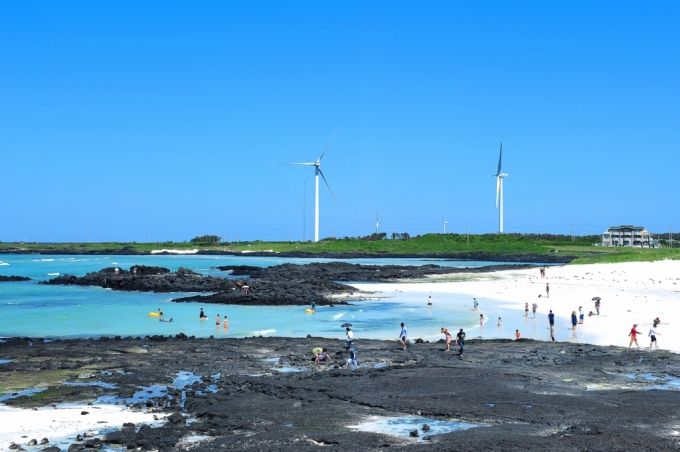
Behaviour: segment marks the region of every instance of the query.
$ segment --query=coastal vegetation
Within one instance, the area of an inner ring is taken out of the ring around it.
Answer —
[[[368,255],[388,256],[392,255],[431,256],[440,255],[450,257],[457,255],[464,257],[474,255],[513,255],[521,260],[521,256],[573,256],[573,264],[640,261],[651,261],[665,259],[680,259],[680,251],[669,248],[648,249],[594,246],[600,240],[597,235],[571,237],[567,235],[541,234],[481,234],[471,235],[450,233],[446,234],[428,234],[417,236],[398,235],[400,239],[377,239],[373,236],[361,237],[327,238],[317,242],[259,241],[220,242],[218,236],[209,235],[199,236],[187,242],[156,242],[152,243],[122,242],[76,243],[0,243],[0,253],[21,252],[25,253],[62,254],[68,253],[79,254],[101,253],[106,254],[126,254],[149,253],[154,250],[168,249],[179,250],[197,250],[202,253],[250,253],[257,252],[327,254]]]

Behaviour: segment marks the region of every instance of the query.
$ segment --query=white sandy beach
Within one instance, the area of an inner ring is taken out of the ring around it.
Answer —
[[[438,303],[455,304],[472,310],[474,296],[479,301],[479,311],[487,320],[483,327],[456,324],[454,319],[442,318],[442,326],[454,331],[464,326],[468,338],[514,338],[515,330],[519,329],[521,337],[550,341],[548,317],[549,309],[556,314],[556,340],[606,345],[629,346],[628,334],[634,323],[638,323],[638,341],[642,349],[650,347],[648,333],[654,318],[659,317],[662,323],[657,327],[658,348],[680,352],[680,333],[674,327],[680,314],[680,261],[666,261],[652,262],[580,265],[570,265],[546,268],[546,278],[540,278],[538,269],[524,270],[510,270],[482,275],[469,274],[467,280],[460,274],[454,276],[462,281],[436,282],[453,278],[439,277],[430,278],[434,282],[381,284],[355,284],[360,290],[377,291],[395,301],[405,298],[421,297],[425,309],[428,295],[432,295],[435,316]],[[585,322],[572,331],[570,321],[572,311],[578,311],[579,306],[583,307]],[[588,313],[595,310],[592,297],[601,297],[601,315],[589,317]],[[430,340],[443,337],[437,330],[423,339]],[[538,303],[537,319],[533,319],[531,308],[532,303]],[[528,302],[530,307],[529,318],[524,316],[524,306]],[[545,284],[550,283],[550,297],[546,299]],[[502,327],[497,327],[498,317],[502,317]]]
[[[138,423],[146,423],[150,425],[157,425],[166,421],[155,421],[153,413],[142,411],[132,411],[128,408],[118,405],[103,405],[89,406],[85,404],[67,404],[37,409],[12,408],[0,403],[0,450],[10,450],[9,446],[13,442],[25,447],[32,438],[40,442],[42,438],[48,438],[50,444],[37,447],[36,450],[55,445],[65,449],[74,442],[77,434],[83,435],[87,432],[96,433],[94,436],[100,437],[105,431],[118,430],[125,422]],[[81,415],[85,411],[90,414]]]

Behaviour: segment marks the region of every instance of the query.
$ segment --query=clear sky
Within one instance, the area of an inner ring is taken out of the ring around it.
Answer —
[[[313,168],[274,164],[315,160],[337,128],[342,126],[321,165],[337,200],[337,206],[324,186],[321,192],[321,237],[365,235],[375,230],[375,214],[380,215],[381,231],[440,232],[445,214],[448,232],[495,232],[498,226],[494,178],[500,141],[504,148],[506,232],[571,233],[600,232],[610,225],[633,222],[656,232],[680,227],[678,212],[678,172],[680,84],[680,3],[672,2],[338,2],[32,2],[0,2],[0,240],[101,241],[185,240],[207,233],[250,239],[279,240],[303,238],[303,186],[306,182],[306,239],[313,238]]]

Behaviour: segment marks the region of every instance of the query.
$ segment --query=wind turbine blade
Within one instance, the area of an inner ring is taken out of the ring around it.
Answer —
[[[497,174],[499,174],[501,173],[502,155],[502,141],[500,145],[499,161],[498,166],[498,170]]]
[[[319,167],[318,169],[319,173],[322,177],[328,188],[333,198],[335,203],[337,204],[337,202],[335,199],[331,189],[323,173]]]
[[[497,177],[497,183],[496,202],[496,208],[498,208],[499,204],[500,186],[500,181],[501,181],[500,177]]]
[[[339,127],[336,131],[333,136],[324,149],[321,155],[318,160],[320,161],[323,157],[331,143],[339,131],[341,127]]]
[[[277,163],[277,165],[298,165],[313,166],[317,163],[313,162],[310,162],[312,163]]]

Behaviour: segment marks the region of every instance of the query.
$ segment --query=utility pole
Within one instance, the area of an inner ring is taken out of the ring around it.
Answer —
[[[332,239],[334,242],[335,234],[335,229],[333,226],[332,231]]]
[[[467,243],[469,247],[469,228],[470,226],[468,221],[467,226]]]
[[[303,181],[303,235],[303,240],[301,241],[305,242],[305,224],[306,204],[306,181]]]
[[[672,235],[672,231],[673,227],[671,224],[670,228],[669,237],[670,250],[672,253],[673,240]]]
[[[238,231],[237,233],[237,244],[241,243],[240,242],[240,239]]]
[[[574,233],[573,231],[574,225],[572,222],[571,227],[572,243],[574,242]]]

